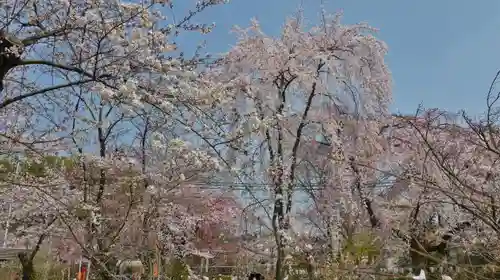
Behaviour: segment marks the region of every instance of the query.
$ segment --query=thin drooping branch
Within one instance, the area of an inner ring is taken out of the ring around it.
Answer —
[[[288,180],[291,184],[288,189],[286,213],[290,213],[292,209],[292,195],[294,184],[291,182],[294,182],[296,169],[297,167],[298,153],[301,141],[304,128],[306,127],[313,101],[317,93],[316,91],[317,83],[313,82],[310,93],[309,93],[302,116],[295,135],[295,139],[293,147],[292,146],[291,161],[289,178]],[[324,65],[324,62],[319,62],[317,69],[317,77],[319,77],[319,73]]]
[[[360,172],[357,166],[354,161],[355,160],[352,156],[349,160],[350,169],[351,168],[355,175],[355,180],[354,184],[355,188],[358,193],[367,213],[368,213],[371,226],[373,229],[378,228],[380,225],[380,220],[377,216],[371,200],[364,193],[362,189],[361,177]]]
[[[0,109],[3,109],[8,106],[16,102],[21,101],[28,98],[53,91],[75,86],[81,86],[87,83],[94,81],[93,79],[88,79],[86,80],[76,81],[44,88],[43,89],[24,94],[20,95],[10,98],[5,99],[4,101],[0,103]]]
[[[97,128],[97,132],[98,132],[97,136],[99,145],[99,155],[103,160],[107,155],[107,138],[102,125],[104,121],[103,116],[103,110],[102,106],[99,110],[98,118],[98,122],[99,124]],[[105,191],[106,181],[107,181],[105,169],[104,168],[100,168],[99,183],[99,187],[96,198],[96,203],[100,205],[102,198]]]

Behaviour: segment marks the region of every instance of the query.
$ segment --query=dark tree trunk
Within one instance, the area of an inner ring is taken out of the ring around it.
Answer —
[[[22,268],[22,280],[34,280],[35,278],[35,271],[32,259],[24,253],[20,253],[18,257],[20,261]]]
[[[426,249],[417,238],[411,236],[409,252],[412,271],[417,276],[421,269],[426,269],[428,260],[427,255],[428,253]]]
[[[20,57],[13,54],[9,52],[9,48],[16,46],[20,47],[22,52],[23,44],[17,38],[10,36],[4,31],[0,31],[0,93],[3,89],[3,81],[6,74],[13,68],[18,65],[20,61]]]
[[[313,280],[315,279],[314,274],[314,265],[311,259],[308,259],[307,262],[307,272],[309,279],[309,280]]]

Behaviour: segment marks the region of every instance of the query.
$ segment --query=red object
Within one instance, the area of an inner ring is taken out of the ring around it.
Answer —
[[[154,277],[158,277],[159,273],[158,268],[158,264],[156,263],[154,263],[153,268],[153,275]]]
[[[82,264],[80,271],[78,274],[78,280],[85,280],[86,278],[87,270],[87,266]]]

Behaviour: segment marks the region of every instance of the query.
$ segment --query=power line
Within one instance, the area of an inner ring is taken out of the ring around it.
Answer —
[[[225,189],[225,188],[235,190],[260,189],[264,189],[275,185],[271,183],[244,183],[222,182],[205,182],[207,183],[199,182],[193,182],[181,187],[184,188],[196,188],[213,190]],[[314,184],[303,185],[305,184],[296,185],[298,184],[293,185],[293,189],[317,190],[321,190],[331,188],[320,183],[312,183]],[[365,187],[374,188],[372,189],[378,188],[391,187],[395,183],[391,182],[380,182],[382,183],[370,184],[366,184]]]

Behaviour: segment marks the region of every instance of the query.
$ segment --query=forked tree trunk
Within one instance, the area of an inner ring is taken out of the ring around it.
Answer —
[[[22,280],[34,280],[35,278],[35,271],[33,263],[33,259],[30,257],[25,253],[20,253],[18,256],[19,259],[22,267]]]

